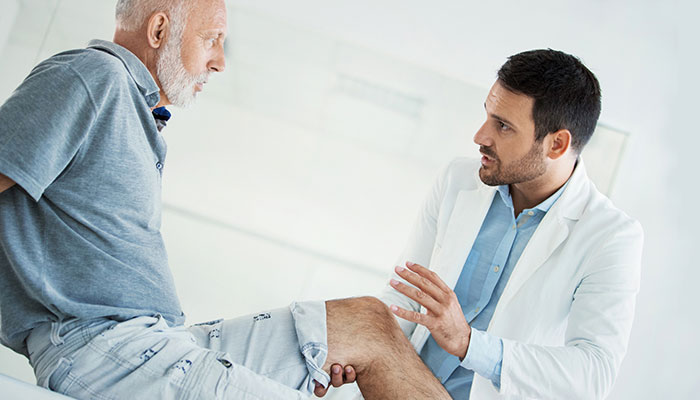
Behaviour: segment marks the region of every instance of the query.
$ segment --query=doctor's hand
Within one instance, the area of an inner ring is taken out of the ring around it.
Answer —
[[[423,314],[419,312],[409,311],[395,305],[391,305],[390,309],[397,316],[404,319],[424,326],[428,329],[438,345],[447,352],[458,357],[462,361],[466,355],[470,340],[471,328],[466,320],[456,295],[439,277],[436,273],[418,264],[407,262],[406,268],[398,267],[394,268],[397,274],[415,287],[410,286],[392,279],[390,283],[394,289],[417,302],[426,308],[427,313]]]

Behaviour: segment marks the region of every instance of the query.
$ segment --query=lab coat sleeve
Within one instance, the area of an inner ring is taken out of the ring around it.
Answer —
[[[449,179],[450,169],[455,163],[454,161],[444,169],[433,185],[423,204],[409,237],[407,245],[395,264],[397,266],[403,266],[408,261],[430,268],[430,263],[436,242],[437,226],[441,205]],[[421,308],[420,304],[398,292],[387,283],[379,298],[388,306],[393,304],[408,310],[419,312]],[[396,318],[405,336],[410,337],[417,324],[400,318]],[[392,278],[407,283],[394,272],[392,267]]]
[[[573,296],[565,338],[565,345],[558,347],[539,346],[503,339],[503,359],[499,394],[529,398],[554,399],[604,399],[612,387],[627,347],[633,320],[636,297],[639,287],[643,235],[641,227],[637,222],[629,220],[623,225],[611,230],[610,234],[591,249],[583,263],[583,275]]]

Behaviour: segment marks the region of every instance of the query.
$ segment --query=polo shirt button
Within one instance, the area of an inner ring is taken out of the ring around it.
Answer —
[[[476,313],[478,313],[480,310],[480,308],[478,307],[473,311]]]
[[[156,164],[156,168],[159,170],[161,170],[163,168],[163,164],[161,162],[157,162]]]
[[[494,268],[494,272],[498,272],[500,268],[498,267],[500,266],[495,266]]]
[[[533,211],[529,211],[528,214],[529,216],[533,216],[534,214],[534,212]]]

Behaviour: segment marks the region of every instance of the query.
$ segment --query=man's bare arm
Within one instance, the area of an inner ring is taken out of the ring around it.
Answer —
[[[1,193],[15,185],[15,182],[11,179],[2,174],[0,174],[0,193]]]

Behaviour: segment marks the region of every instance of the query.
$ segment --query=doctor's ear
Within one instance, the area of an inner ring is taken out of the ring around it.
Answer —
[[[164,43],[169,29],[170,23],[169,17],[163,12],[157,12],[148,19],[147,32],[147,37],[149,46],[154,49],[159,49]]]
[[[572,135],[568,129],[562,129],[555,132],[548,134],[544,139],[545,143],[545,147],[547,150],[547,157],[553,160],[555,160],[566,154],[569,149],[571,145]]]

